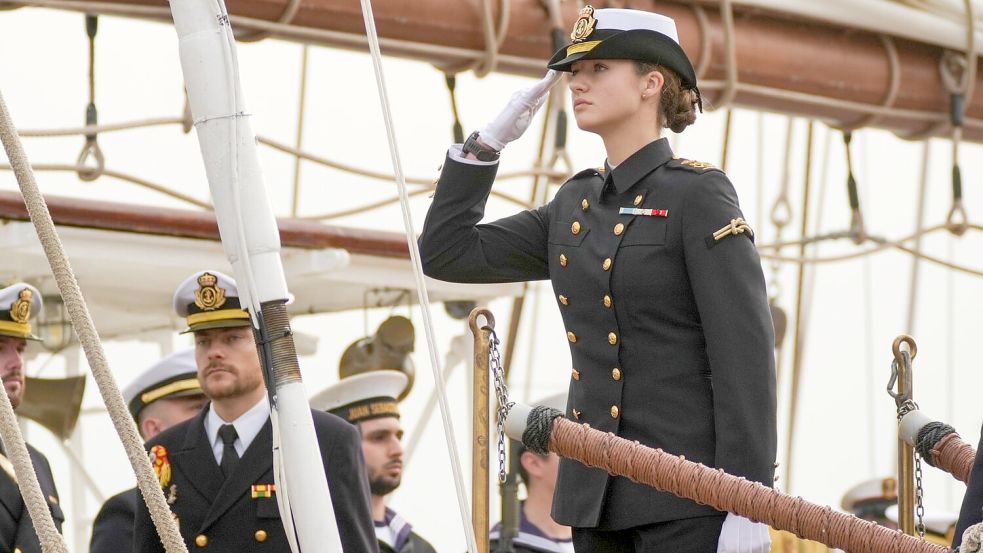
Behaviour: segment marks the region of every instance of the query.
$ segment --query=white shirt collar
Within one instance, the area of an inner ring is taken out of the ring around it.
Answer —
[[[235,420],[230,422],[235,426],[238,437],[233,445],[241,458],[248,447],[262,429],[270,415],[270,408],[266,394],[252,407]],[[213,450],[217,463],[221,464],[221,459],[224,446],[218,432],[222,425],[231,423],[228,421],[224,421],[210,405],[205,421],[205,431]]]

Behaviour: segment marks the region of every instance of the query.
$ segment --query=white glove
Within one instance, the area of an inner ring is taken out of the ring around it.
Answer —
[[[562,73],[554,70],[549,70],[544,78],[530,87],[522,89],[514,93],[505,109],[492,121],[479,132],[481,142],[497,151],[501,151],[506,144],[519,138],[528,127],[535,114],[546,100],[550,88],[562,77]]]
[[[724,521],[718,543],[717,553],[769,553],[771,549],[771,540],[768,526],[762,523],[756,523],[746,518],[730,513]]]

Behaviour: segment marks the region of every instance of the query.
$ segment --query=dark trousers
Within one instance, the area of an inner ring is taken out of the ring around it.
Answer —
[[[590,528],[573,528],[573,542],[576,553],[716,553],[720,531],[726,515],[676,520],[614,531],[607,531]]]

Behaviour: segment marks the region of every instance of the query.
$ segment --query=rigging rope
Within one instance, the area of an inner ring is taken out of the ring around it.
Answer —
[[[437,390],[445,440],[451,467],[462,522],[469,553],[476,553],[477,545],[474,529],[471,525],[470,511],[457,449],[454,428],[445,391],[445,385],[439,359],[430,311],[430,303],[410,208],[406,184],[403,174],[383,71],[380,47],[374,21],[371,0],[361,0],[363,18],[376,79],[377,90],[385,124],[391,160],[401,199],[400,203],[415,282],[426,334],[435,386]]]
[[[109,367],[96,330],[53,223],[45,201],[39,190],[5,103],[0,94],[0,135],[25,200],[25,204],[36,229],[74,328],[111,419],[124,447],[155,526],[168,553],[178,553],[187,551],[164,497],[160,483],[155,475],[134,423]]]

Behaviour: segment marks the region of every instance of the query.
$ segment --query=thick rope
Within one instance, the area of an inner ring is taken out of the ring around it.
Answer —
[[[0,390],[0,433],[7,453],[14,467],[18,486],[23,497],[42,548],[45,553],[68,553],[68,547],[63,537],[55,527],[46,499],[41,489],[24,439],[11,403],[6,393]]]
[[[114,426],[121,439],[156,528],[168,553],[186,552],[187,550],[166,502],[159,482],[152,468],[134,423],[109,367],[96,330],[55,228],[46,204],[38,188],[31,168],[3,99],[0,94],[0,136],[22,192],[28,212],[35,227],[75,330]]]
[[[949,553],[949,548],[928,543],[889,528],[794,497],[765,486],[686,459],[621,438],[560,417],[552,418],[555,412],[533,409],[537,416],[548,420],[534,422],[535,430],[527,429],[526,433],[537,437],[526,446],[531,449],[542,446],[542,427],[550,425],[549,450],[592,467],[600,468],[613,475],[626,477],[631,480],[722,511],[731,512],[794,534],[802,538],[815,541],[853,553]]]
[[[915,446],[917,452],[931,465],[953,475],[958,480],[968,483],[976,455],[973,446],[963,441],[956,431],[950,426],[941,422],[933,421],[918,431]]]

